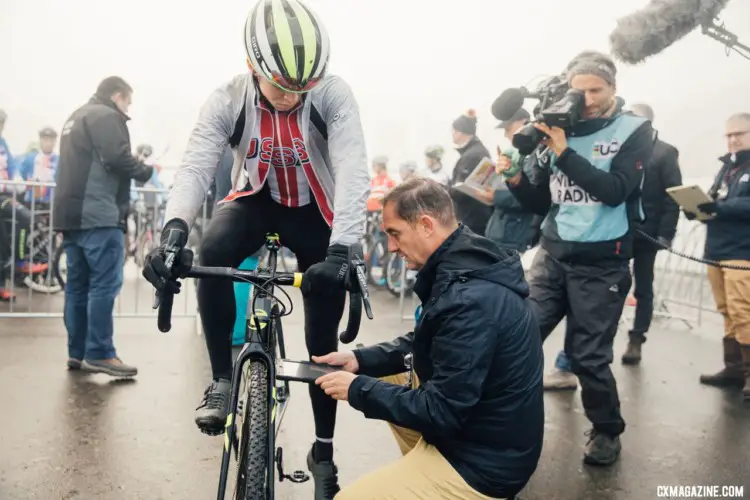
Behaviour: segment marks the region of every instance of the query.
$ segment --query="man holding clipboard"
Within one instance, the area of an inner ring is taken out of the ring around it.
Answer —
[[[727,265],[750,267],[750,113],[742,113],[731,116],[726,125],[726,135],[729,153],[720,158],[723,165],[707,195],[702,193],[694,186],[670,193],[681,206],[688,219],[696,219],[706,223],[707,229],[704,258]],[[733,269],[711,265],[707,270],[718,311],[725,317],[725,331],[723,346],[725,367],[715,374],[701,375],[700,380],[702,384],[720,387],[743,387],[744,399],[750,401],[750,270]]]

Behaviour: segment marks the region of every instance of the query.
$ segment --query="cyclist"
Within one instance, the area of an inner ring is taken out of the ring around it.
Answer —
[[[445,186],[449,187],[451,183],[451,176],[444,168],[442,162],[442,157],[444,153],[443,147],[439,145],[433,145],[426,148],[425,153],[425,158],[428,169],[428,173],[426,177],[432,179]]]
[[[306,344],[310,355],[322,355],[337,349],[337,330],[344,308],[346,290],[344,280],[349,263],[348,248],[363,238],[370,179],[365,144],[358,106],[348,84],[339,77],[327,74],[330,40],[319,17],[298,0],[282,2],[260,0],[248,15],[245,27],[245,46],[250,72],[239,75],[213,92],[204,105],[192,134],[181,167],[177,170],[167,204],[162,244],[147,257],[143,275],[158,288],[178,289],[164,263],[166,242],[170,234],[179,235],[179,244],[184,248],[190,227],[201,207],[227,144],[232,146],[235,159],[232,174],[233,188],[209,223],[200,248],[200,264],[207,266],[239,266],[245,258],[260,250],[268,232],[279,233],[281,242],[295,254],[301,271],[305,272],[303,287]],[[203,279],[198,285],[198,300],[213,376],[196,413],[195,422],[205,433],[218,433],[223,429],[229,401],[232,363],[230,338],[236,314],[232,282],[218,279]],[[315,499],[331,499],[339,490],[332,444],[337,404],[311,383],[310,392],[317,438],[306,459],[315,482]],[[186,265],[190,251],[180,250],[175,265]]]
[[[383,156],[378,156],[373,159],[373,168],[375,175],[370,182],[370,195],[367,202],[367,210],[370,212],[379,212],[382,208],[382,201],[386,193],[396,185],[396,181],[388,175],[387,168],[388,157]]]
[[[59,155],[53,152],[57,142],[58,133],[52,128],[47,126],[43,128],[39,131],[39,150],[31,151],[25,156],[21,165],[20,172],[24,180],[38,182],[54,182],[59,161]],[[46,204],[50,203],[52,187],[35,186],[27,191],[25,198],[26,203],[30,203],[33,198],[36,202],[40,202]]]
[[[418,167],[416,162],[412,160],[408,160],[400,164],[399,171],[399,175],[402,183],[412,178],[417,176]]]

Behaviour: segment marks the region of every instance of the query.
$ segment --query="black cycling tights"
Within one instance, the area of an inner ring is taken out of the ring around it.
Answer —
[[[300,271],[304,272],[309,266],[325,259],[331,232],[314,201],[303,207],[291,208],[278,204],[271,199],[268,189],[264,188],[261,192],[225,204],[216,211],[205,232],[200,252],[201,266],[239,266],[245,258],[257,252],[265,242],[265,235],[270,232],[278,233],[282,244],[290,249],[296,256]],[[231,379],[232,368],[231,339],[236,313],[233,283],[224,279],[201,279],[198,285],[198,302],[214,378]],[[323,355],[338,349],[337,331],[345,303],[345,290],[330,295],[310,297],[304,300],[306,346],[310,355]],[[336,414],[336,401],[329,397],[317,385],[309,384],[317,438],[332,439]],[[295,333],[287,330],[286,338]]]

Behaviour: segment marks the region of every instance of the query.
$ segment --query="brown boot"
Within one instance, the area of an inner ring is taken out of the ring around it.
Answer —
[[[750,345],[740,345],[743,363],[745,379],[745,382],[743,390],[743,396],[745,401],[750,402]]]
[[[700,376],[700,383],[707,385],[718,387],[733,387],[731,386],[742,387],[745,383],[745,378],[742,366],[742,353],[740,349],[740,345],[735,338],[723,338],[725,368],[714,374],[704,374]]]

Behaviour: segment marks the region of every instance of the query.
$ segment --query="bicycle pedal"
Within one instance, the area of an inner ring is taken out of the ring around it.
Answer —
[[[290,475],[285,475],[284,477],[294,483],[302,483],[307,481],[311,478],[308,474],[301,470],[297,470]]]
[[[223,429],[207,429],[202,427],[198,427],[203,434],[214,437],[223,434]]]

